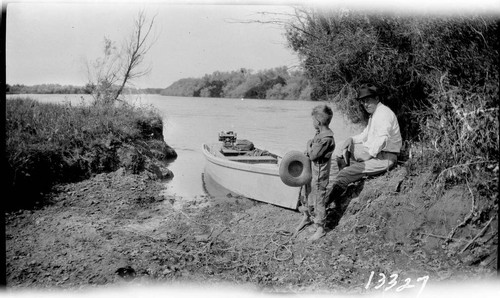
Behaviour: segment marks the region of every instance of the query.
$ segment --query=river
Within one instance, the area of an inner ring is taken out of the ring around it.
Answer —
[[[174,148],[178,154],[178,158],[168,166],[174,174],[174,178],[166,184],[166,194],[189,198],[206,195],[202,179],[205,162],[201,149],[203,143],[217,142],[219,131],[235,131],[239,139],[247,139],[253,142],[256,147],[270,151],[279,155],[283,155],[290,150],[304,150],[307,140],[313,137],[314,131],[310,114],[313,107],[321,103],[306,101],[294,101],[216,98],[172,97],[156,95],[131,95],[126,98],[130,102],[139,105],[152,105],[162,116],[164,120],[164,138],[167,144]],[[336,153],[338,153],[338,147],[349,136],[359,132],[359,128],[348,123],[343,116],[334,110],[334,116],[330,127],[334,133],[337,146]],[[88,95],[33,95],[27,96],[42,102],[60,102],[71,101],[74,105],[91,99]]]

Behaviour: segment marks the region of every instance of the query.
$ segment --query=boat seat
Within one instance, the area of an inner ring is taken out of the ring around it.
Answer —
[[[222,148],[221,151],[222,154],[226,156],[236,156],[245,154],[252,151],[238,150],[231,149],[223,148]]]
[[[243,156],[239,155],[241,156],[228,156],[226,157],[228,160],[240,162],[249,163],[277,163],[277,159],[271,156]]]

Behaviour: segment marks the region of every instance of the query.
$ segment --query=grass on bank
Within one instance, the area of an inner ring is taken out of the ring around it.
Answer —
[[[26,204],[39,199],[40,194],[49,191],[51,187],[58,183],[76,181],[90,177],[92,174],[115,170],[118,162],[115,152],[118,144],[129,143],[143,139],[145,134],[152,135],[146,129],[145,123],[150,123],[155,121],[161,125],[162,120],[158,112],[149,107],[138,107],[120,102],[114,105],[105,105],[97,103],[86,105],[81,104],[74,106],[70,104],[42,103],[27,97],[18,99],[8,100],[6,104],[6,153],[8,172],[7,187],[10,194],[8,203],[13,205]]]

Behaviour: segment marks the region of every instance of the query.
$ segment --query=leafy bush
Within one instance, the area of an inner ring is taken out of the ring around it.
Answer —
[[[434,78],[447,72],[451,85],[466,89],[470,86],[482,86],[487,80],[494,81],[497,72],[499,39],[496,34],[497,30],[497,19],[482,17],[401,17],[393,15],[369,14],[345,10],[329,10],[297,9],[296,19],[287,24],[287,37],[290,47],[298,53],[306,73],[312,84],[312,100],[330,100],[355,123],[365,121],[367,116],[354,100],[356,88],[362,83],[370,82],[385,88],[384,102],[394,110],[399,118],[404,139],[417,140],[422,130],[415,116],[415,111],[424,111],[429,106],[428,97],[440,89]]]

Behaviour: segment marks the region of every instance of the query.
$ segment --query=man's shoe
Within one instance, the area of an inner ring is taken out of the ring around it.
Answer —
[[[326,233],[323,227],[322,226],[318,226],[315,233],[309,238],[309,241],[315,241],[326,235]]]
[[[339,172],[346,167],[346,163],[344,162],[343,157],[338,157],[337,160],[337,164],[338,170]]]

